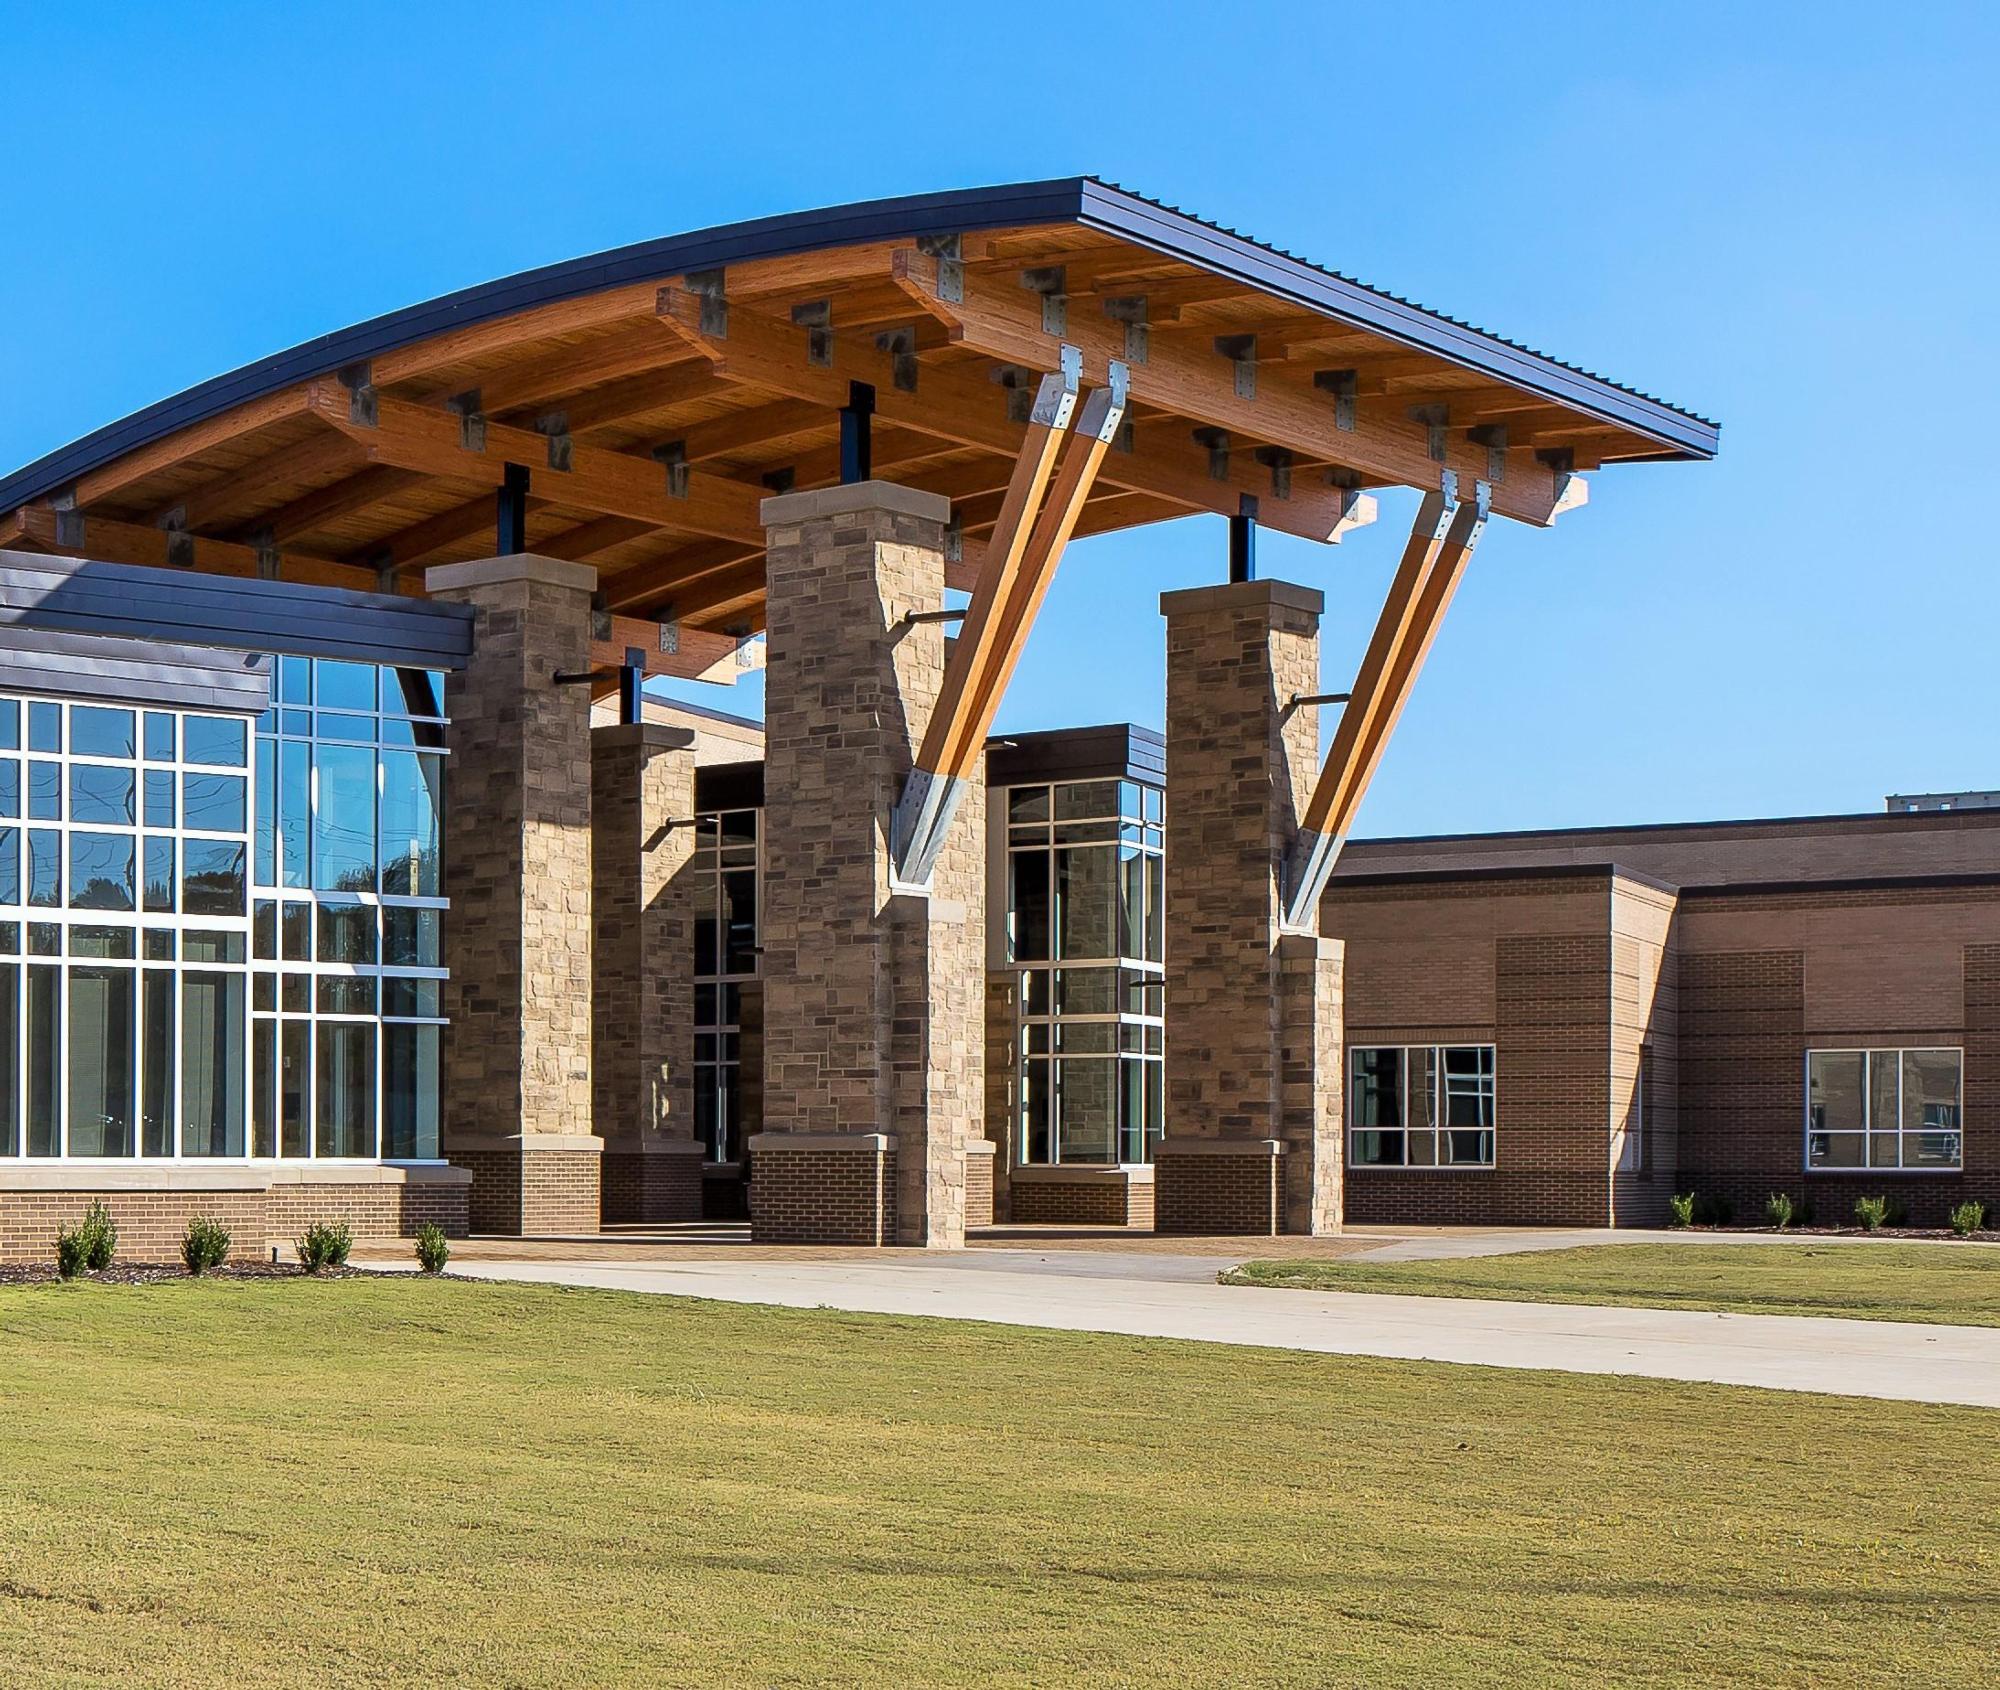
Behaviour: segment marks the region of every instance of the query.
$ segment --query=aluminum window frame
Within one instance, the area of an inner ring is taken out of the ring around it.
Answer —
[[[1850,1176],[1900,1175],[1962,1177],[1965,1171],[1966,1104],[1964,1045],[1882,1045],[1807,1046],[1802,1065],[1803,1105],[1802,1172],[1813,1175]],[[1903,1140],[1941,1129],[1906,1129],[1903,1124],[1904,1086],[1904,1058],[1912,1054],[1953,1056],[1957,1070],[1957,1125],[1950,1130],[1957,1141],[1957,1158],[1952,1164],[1914,1165],[1902,1160],[1895,1167],[1873,1163],[1875,1137],[1888,1135],[1873,1125],[1874,1094],[1873,1073],[1874,1057],[1891,1053],[1896,1057],[1898,1156],[1903,1157]],[[1863,1116],[1860,1128],[1815,1128],[1812,1123],[1812,1067],[1815,1056],[1860,1056],[1863,1060],[1861,1091]],[[1815,1132],[1828,1136],[1850,1136],[1857,1131],[1863,1142],[1863,1162],[1854,1167],[1813,1163],[1812,1140]]]
[[[1345,1167],[1351,1170],[1437,1174],[1463,1173],[1486,1174],[1497,1171],[1500,1129],[1499,1082],[1496,1041],[1461,1041],[1408,1043],[1358,1042],[1345,1047]],[[1482,1052],[1490,1061],[1492,1124],[1477,1128],[1453,1128],[1446,1124],[1447,1089],[1444,1053],[1463,1050]],[[1356,1124],[1353,1097],[1360,1052],[1396,1051],[1399,1058],[1399,1097],[1404,1118],[1396,1127],[1362,1127]],[[1432,1137],[1434,1148],[1453,1132],[1483,1132],[1492,1148],[1488,1160],[1411,1162],[1408,1141],[1413,1131]],[[1410,1060],[1412,1054],[1429,1052],[1434,1058],[1431,1096],[1434,1126],[1414,1129],[1407,1124],[1411,1099]],[[1400,1162],[1359,1161],[1354,1154],[1357,1132],[1397,1132],[1403,1137],[1403,1158]]]

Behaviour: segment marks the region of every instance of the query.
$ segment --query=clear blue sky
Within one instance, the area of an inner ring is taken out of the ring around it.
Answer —
[[[1122,7],[434,5],[31,6],[0,0],[5,58],[0,458],[8,469],[159,396],[327,329],[516,269],[663,233],[868,196],[1092,171],[1720,419],[1724,451],[1714,465],[1633,466],[1596,475],[1591,506],[1544,533],[1501,522],[1489,532],[1360,819],[1374,833],[1875,808],[1886,791],[2000,785],[2000,580],[1993,559],[2000,232],[1999,7],[1642,4],[1527,12],[1484,4]],[[1221,578],[1222,524],[1196,519],[1072,547],[1002,715],[1004,728],[1161,716],[1159,589]],[[1387,498],[1381,523],[1333,551],[1267,534],[1262,569],[1326,589],[1326,684],[1350,677],[1410,509]]]

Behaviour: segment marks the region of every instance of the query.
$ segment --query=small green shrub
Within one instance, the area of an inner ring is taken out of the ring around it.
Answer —
[[[1878,1196],[1857,1198],[1854,1208],[1855,1217],[1865,1232],[1874,1232],[1882,1226],[1887,1216],[1889,1207],[1887,1199]]]
[[[1670,1216],[1670,1226],[1677,1228],[1685,1228],[1693,1223],[1697,1201],[1696,1195],[1690,1192],[1671,1195],[1669,1200]]]
[[[181,1246],[182,1259],[189,1273],[198,1276],[224,1263],[231,1247],[231,1233],[216,1220],[196,1216],[189,1221]]]
[[[326,1268],[345,1266],[352,1244],[351,1228],[345,1220],[333,1223],[318,1222],[310,1225],[296,1243],[298,1259],[308,1274],[317,1274]]]
[[[1948,1218],[1953,1232],[1962,1237],[1968,1237],[1980,1230],[1985,1222],[1985,1210],[1983,1205],[1975,1201],[1966,1201],[1954,1208]]]
[[[90,1238],[82,1226],[58,1229],[55,1242],[56,1263],[59,1276],[63,1281],[72,1280],[85,1270],[88,1264]]]
[[[1769,1194],[1765,1206],[1765,1215],[1768,1222],[1778,1230],[1783,1230],[1792,1222],[1795,1210],[1793,1200],[1788,1193],[1780,1191]]]
[[[93,1201],[78,1229],[83,1236],[86,1252],[86,1266],[93,1272],[102,1271],[110,1266],[115,1254],[118,1235],[117,1227],[107,1207],[100,1201]]]
[[[434,1223],[424,1223],[415,1233],[415,1256],[422,1272],[433,1275],[441,1273],[448,1261],[450,1253],[449,1243],[442,1228]]]

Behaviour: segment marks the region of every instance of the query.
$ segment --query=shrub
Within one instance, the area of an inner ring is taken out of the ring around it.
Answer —
[[[189,1273],[199,1275],[222,1264],[227,1258],[231,1243],[231,1233],[216,1220],[196,1216],[189,1221],[181,1246],[182,1259]]]
[[[84,1240],[86,1252],[86,1265],[93,1272],[102,1271],[110,1266],[115,1254],[118,1234],[116,1225],[109,1211],[101,1201],[93,1201],[78,1229]]]
[[[1765,1208],[1765,1217],[1777,1230],[1783,1230],[1790,1224],[1794,1216],[1794,1204],[1790,1194],[1778,1190],[1767,1197]]]
[[[1879,1229],[1887,1216],[1889,1206],[1886,1197],[1859,1197],[1854,1206],[1854,1215],[1864,1231],[1873,1232]]]
[[[317,1274],[326,1268],[345,1266],[352,1243],[351,1228],[345,1220],[333,1223],[318,1222],[310,1225],[296,1243],[297,1256],[308,1274]]]
[[[1954,1233],[1962,1237],[1968,1237],[1982,1228],[1985,1221],[1985,1210],[1983,1205],[1975,1201],[1968,1201],[1962,1203],[1952,1210],[1949,1216],[1949,1223]]]
[[[433,1275],[441,1273],[449,1259],[450,1247],[443,1229],[434,1223],[424,1223],[415,1233],[415,1256],[422,1272]]]
[[[72,1280],[85,1270],[88,1265],[90,1238],[83,1226],[58,1229],[55,1242],[56,1261],[59,1277],[65,1281]]]
[[[1685,1228],[1693,1223],[1697,1200],[1695,1194],[1691,1192],[1671,1195],[1669,1200],[1670,1216],[1670,1225],[1677,1228]]]

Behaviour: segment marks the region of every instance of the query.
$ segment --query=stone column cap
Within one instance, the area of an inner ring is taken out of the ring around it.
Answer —
[[[1263,607],[1292,609],[1317,616],[1323,612],[1324,594],[1319,590],[1280,580],[1258,579],[1176,590],[1161,594],[1160,605],[1162,614],[1169,617],[1215,610]]]
[[[425,572],[425,589],[432,594],[526,581],[593,593],[597,585],[597,570],[588,565],[526,552],[435,566]]]
[[[692,729],[656,722],[613,723],[594,726],[591,731],[593,748],[616,748],[628,746],[657,749],[688,749],[694,746],[697,736]]]
[[[840,516],[876,512],[904,515],[934,521],[942,527],[950,522],[951,501],[942,495],[886,481],[873,480],[820,489],[775,495],[760,502],[760,519],[767,528],[793,525]]]
[[[753,1156],[761,1152],[788,1149],[813,1150],[836,1149],[861,1149],[885,1152],[896,1148],[896,1135],[874,1132],[802,1132],[766,1131],[749,1136],[746,1147]]]
[[[444,1154],[448,1158],[462,1154],[496,1152],[500,1153],[574,1151],[602,1153],[605,1143],[604,1138],[588,1133],[525,1132],[513,1134],[445,1134]]]
[[[1283,1146],[1279,1140],[1263,1138],[1250,1139],[1186,1136],[1176,1137],[1170,1134],[1161,1139],[1154,1147],[1154,1158],[1175,1155],[1230,1155],[1276,1157],[1281,1154]]]

